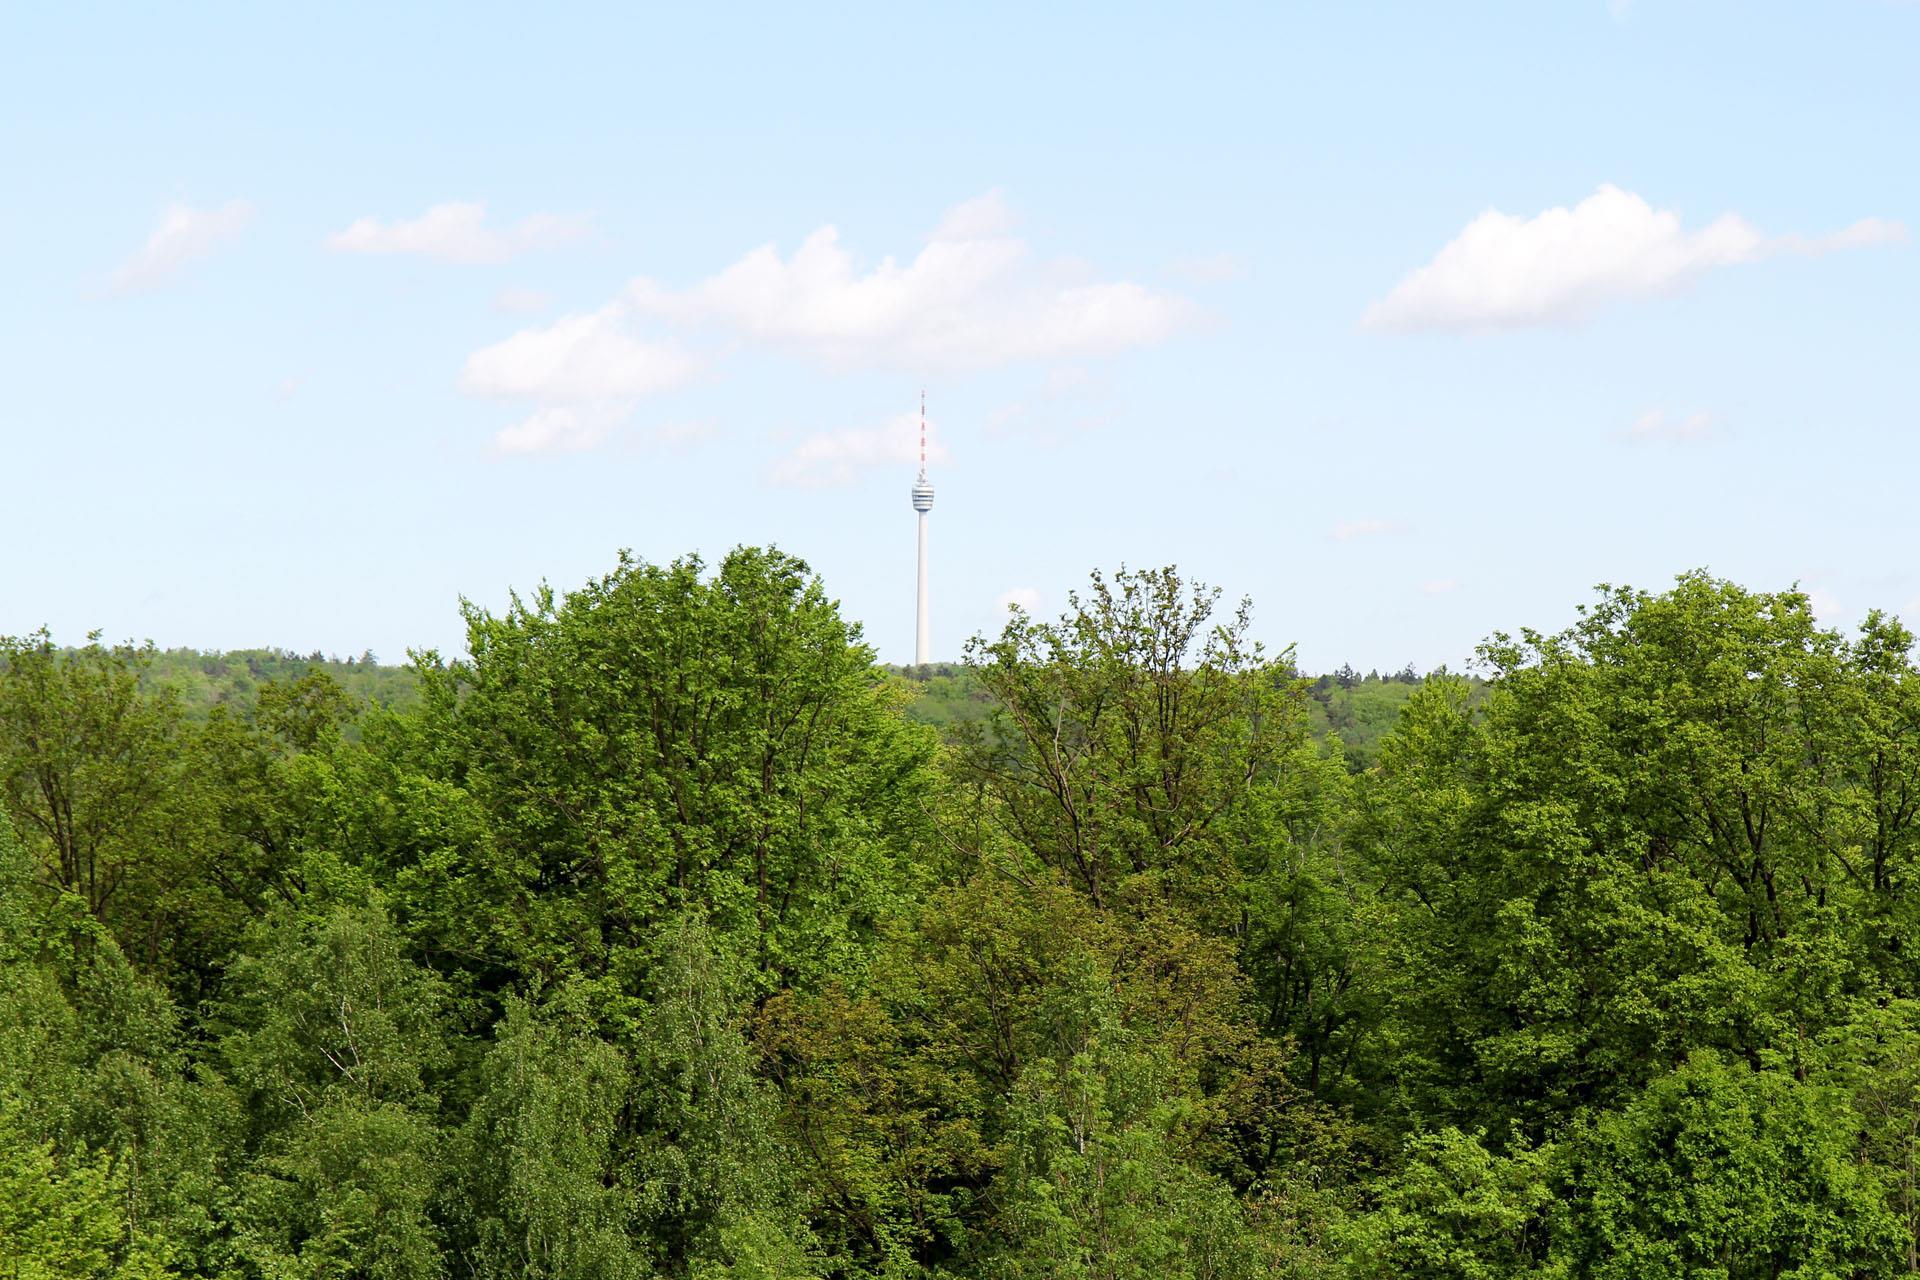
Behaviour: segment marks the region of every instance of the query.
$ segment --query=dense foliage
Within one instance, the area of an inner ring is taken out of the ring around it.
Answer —
[[[267,686],[292,682],[315,671],[326,673],[332,686],[353,699],[389,706],[405,706],[416,696],[417,682],[410,666],[382,664],[371,651],[343,659],[316,652],[304,655],[272,648],[210,652],[185,649],[153,650],[144,654],[142,680],[144,687],[172,689],[189,716],[202,717],[218,706],[244,712]]]
[[[1307,681],[1305,688],[1309,727],[1317,738],[1336,738],[1352,770],[1362,770],[1376,762],[1381,743],[1424,678],[1410,666],[1386,675],[1374,670],[1363,675],[1345,663],[1337,671]],[[963,664],[937,664],[885,668],[914,691],[915,697],[906,709],[909,718],[945,731],[963,723],[984,719],[993,710],[994,698],[976,670]],[[1287,666],[1287,675],[1300,674]]]
[[[1759,594],[1698,574],[1659,594],[1605,588],[1568,631],[1492,637],[1477,678],[1337,675],[1313,681],[1251,641],[1251,617],[1168,570],[1096,576],[1056,622],[1016,613],[951,671],[886,672],[800,561],[745,549],[714,565],[629,561],[584,588],[467,612],[467,658],[420,654],[404,682],[367,663],[217,670],[136,648],[56,648],[45,633],[0,642],[0,1254],[18,1277],[987,1278],[1892,1277],[1920,1263],[1920,682],[1909,632],[1876,614],[1851,638],[1819,627],[1800,593]]]

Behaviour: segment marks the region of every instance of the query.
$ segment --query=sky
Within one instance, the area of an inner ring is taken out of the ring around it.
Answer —
[[[462,597],[492,610],[543,581],[565,590],[611,569],[621,547],[653,561],[771,542],[808,560],[885,661],[912,657],[916,411],[924,389],[932,438],[933,653],[951,659],[1016,603],[1051,615],[1091,570],[1167,564],[1254,602],[1257,634],[1310,669],[1463,666],[1490,632],[1565,626],[1600,582],[1657,588],[1696,567],[1769,591],[1799,584],[1833,626],[1880,607],[1920,620],[1920,327],[1918,3],[1535,0],[1506,4],[790,6],[0,6],[0,425],[9,545],[0,557],[0,632],[354,654],[463,649]]]

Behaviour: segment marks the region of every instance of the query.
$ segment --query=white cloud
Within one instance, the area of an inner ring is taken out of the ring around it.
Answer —
[[[154,287],[176,276],[186,266],[209,255],[219,244],[236,236],[253,220],[254,208],[245,200],[233,200],[217,208],[201,210],[180,203],[169,206],[141,250],[115,270],[109,281],[116,292],[130,292]]]
[[[460,263],[499,263],[526,251],[555,247],[585,235],[588,220],[577,216],[536,213],[505,229],[488,227],[484,203],[455,201],[435,205],[414,219],[388,222],[362,216],[344,230],[328,237],[327,244],[336,251],[381,254],[417,254]]]
[[[1550,324],[1577,324],[1614,299],[1673,292],[1707,269],[1750,262],[1780,254],[1813,254],[1896,241],[1906,234],[1900,223],[1868,218],[1826,237],[1767,236],[1737,214],[1725,214],[1697,230],[1686,231],[1677,212],[1655,209],[1640,196],[1608,184],[1570,209],[1557,206],[1528,219],[1489,209],[1474,219],[1426,265],[1407,276],[1364,314],[1363,325],[1371,329],[1468,331]]]
[[[1400,526],[1394,522],[1376,518],[1364,518],[1336,523],[1329,534],[1335,541],[1346,542],[1398,532]]]
[[[768,478],[777,485],[800,488],[844,487],[855,482],[862,471],[878,467],[908,468],[917,463],[919,442],[917,414],[902,414],[879,428],[852,428],[811,435],[775,462]],[[928,420],[928,462],[938,465],[949,461],[949,454],[938,438],[936,425]]]
[[[696,363],[674,346],[641,340],[627,330],[625,309],[616,303],[591,313],[566,316],[547,326],[525,329],[498,343],[471,353],[460,376],[463,389],[477,394],[537,398],[551,402],[588,402],[639,397],[679,385],[692,375]]]
[[[1014,225],[1013,215],[999,187],[962,202],[947,211],[928,239],[932,241],[968,241],[1004,237],[1010,234]]]
[[[645,429],[622,427],[634,408],[630,402],[617,401],[575,406],[543,406],[524,419],[497,432],[493,443],[496,454],[575,453],[591,450],[611,441],[635,451],[688,451],[712,438],[715,425],[705,420],[670,421]]]
[[[468,393],[531,399],[543,410],[625,415],[638,399],[685,383],[708,355],[756,343],[798,351],[840,366],[967,367],[1099,355],[1162,340],[1196,316],[1190,301],[1127,281],[1100,281],[1076,263],[1039,259],[1011,230],[1011,214],[997,190],[947,210],[916,256],[904,266],[887,257],[869,269],[859,266],[831,226],[818,229],[787,259],[769,244],[683,290],[639,278],[606,307],[528,328],[468,355],[459,382]],[[889,429],[830,432],[804,441],[770,468],[775,483],[806,486],[846,484],[864,467],[911,461],[914,432]],[[366,219],[333,239],[337,247],[438,253],[472,259],[498,254],[479,205],[441,206],[416,222],[388,228]],[[568,426],[565,416],[539,413],[502,433],[502,448],[584,447],[601,439]],[[1047,395],[1085,383],[1085,374],[1070,367],[1049,376]],[[507,310],[532,309],[546,298],[507,292],[495,304]]]
[[[1015,606],[1030,615],[1039,609],[1042,597],[1036,588],[1028,586],[1012,587],[996,597],[994,603],[995,613],[1004,613]]]
[[[578,452],[593,448],[605,438],[612,424],[609,417],[564,407],[543,407],[524,420],[497,432],[494,443],[497,451],[504,454],[521,454],[551,452]]]
[[[1839,250],[1870,247],[1904,242],[1908,235],[1904,223],[1874,216],[1860,219],[1839,231],[1816,237],[1808,237],[1798,234],[1788,234],[1777,238],[1771,243],[1775,251],[1813,255]]]
[[[863,271],[831,225],[817,229],[786,259],[772,244],[759,247],[709,278],[681,291],[644,279],[635,281],[626,295],[635,308],[672,324],[729,328],[753,339],[800,348],[835,364],[970,367],[1108,353],[1161,341],[1195,318],[1191,302],[1129,281],[1096,281],[1075,264],[1037,261],[1026,242],[1008,233],[1009,215],[995,192],[950,209],[919,253],[904,266],[889,256]]]
[[[1451,593],[1459,589],[1463,584],[1458,578],[1445,578],[1428,580],[1420,584],[1420,591],[1427,595],[1439,595]]]
[[[534,400],[539,406],[530,416],[496,434],[495,450],[505,454],[582,451],[599,445],[631,411],[637,399],[678,386],[692,376],[697,367],[693,359],[673,346],[644,341],[626,330],[624,308],[616,304],[591,313],[566,316],[547,326],[526,329],[469,355],[461,374],[461,389],[477,395]]]
[[[1709,437],[1713,430],[1713,420],[1710,414],[1698,412],[1682,417],[1670,415],[1663,408],[1652,408],[1640,414],[1626,430],[1627,439],[1644,443],[1682,443],[1699,441]]]

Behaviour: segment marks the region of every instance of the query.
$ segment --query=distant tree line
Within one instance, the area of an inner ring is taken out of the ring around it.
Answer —
[[[1372,763],[1380,743],[1424,677],[1410,662],[1389,676],[1372,671],[1361,677],[1348,663],[1328,674],[1304,679],[1310,730],[1316,738],[1337,740],[1338,749],[1354,772],[1362,771]],[[993,697],[977,670],[964,663],[937,663],[918,666],[896,666],[883,668],[915,691],[906,715],[947,733],[961,723],[986,718],[994,706]],[[1266,677],[1280,683],[1302,681],[1302,674],[1289,657],[1274,662]],[[1444,668],[1434,674],[1447,675]]]

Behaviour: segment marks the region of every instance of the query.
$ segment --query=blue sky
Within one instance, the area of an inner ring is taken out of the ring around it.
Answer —
[[[1826,5],[1602,0],[1494,5],[838,7],[831,17],[792,8],[13,6],[0,15],[0,334],[11,550],[0,562],[0,630],[351,652],[460,647],[459,596],[498,606],[510,587],[579,584],[628,547],[651,559],[771,541],[808,558],[888,660],[912,650],[912,410],[924,386],[939,450],[933,523],[935,654],[952,657],[1014,597],[1053,612],[1090,568],[1170,562],[1255,602],[1259,633],[1312,668],[1459,664],[1490,630],[1563,624],[1597,581],[1658,585],[1696,565],[1769,589],[1800,581],[1836,625],[1877,606],[1920,616],[1916,324],[1920,4],[1842,0]]]

